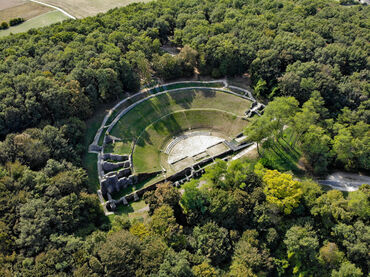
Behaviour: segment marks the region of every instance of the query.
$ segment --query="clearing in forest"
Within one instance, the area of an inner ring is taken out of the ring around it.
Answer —
[[[247,100],[234,95],[222,91],[206,89],[184,89],[182,90],[161,94],[139,104],[122,117],[112,129],[109,134],[121,140],[105,146],[105,152],[119,154],[133,154],[133,159],[134,169],[136,173],[159,171],[164,167],[168,172],[177,171],[182,166],[168,165],[177,159],[171,160],[170,153],[165,153],[167,144],[184,132],[195,131],[212,132],[214,137],[222,138],[222,140],[229,139],[241,132],[248,122],[243,118],[245,111],[249,109],[251,102]],[[194,163],[191,158],[188,163]],[[209,140],[212,140],[210,135]]]
[[[106,114],[100,126],[95,128],[96,134],[89,148],[88,162],[84,162],[88,170],[94,172],[89,180],[95,183],[99,182],[98,195],[107,215],[112,211],[120,211],[132,206],[131,202],[138,201],[145,191],[152,189],[159,183],[165,181],[171,181],[176,187],[193,178],[199,177],[203,173],[205,168],[217,159],[228,159],[252,144],[242,133],[249,122],[249,114],[260,106],[248,90],[229,85],[226,80],[216,80],[214,81],[181,81],[145,89],[120,101]],[[97,154],[97,158],[91,159],[92,154]]]

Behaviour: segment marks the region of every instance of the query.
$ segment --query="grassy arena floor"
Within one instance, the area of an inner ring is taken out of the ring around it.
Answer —
[[[213,130],[227,135],[231,137],[236,135],[246,126],[247,122],[246,120],[223,111],[215,110],[187,110],[173,113],[149,126],[147,128],[138,141],[133,154],[133,163],[136,172],[150,172],[160,170],[162,165],[168,172],[172,173],[170,168],[167,163],[161,163],[161,155],[165,155],[162,150],[166,143],[172,136],[184,131],[191,129],[204,129]]]
[[[124,140],[106,147],[105,152],[111,152],[119,154],[126,154],[130,153],[133,141],[140,137],[134,152],[134,164],[136,172],[144,172],[161,170],[160,155],[160,150],[168,139],[172,136],[178,133],[190,129],[211,129],[219,131],[230,136],[234,136],[241,131],[247,122],[237,116],[243,116],[245,111],[250,107],[251,102],[236,96],[224,92],[199,89],[200,90],[186,90],[160,95],[138,105],[122,118],[112,130],[111,134]]]

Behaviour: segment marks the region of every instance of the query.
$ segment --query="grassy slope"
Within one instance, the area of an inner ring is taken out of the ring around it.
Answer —
[[[156,123],[151,128],[145,129],[150,125],[161,118],[177,111],[181,111],[193,109],[214,109],[224,111],[232,111],[233,113],[241,116],[249,107],[251,103],[247,100],[242,99],[236,96],[222,92],[206,90],[186,90],[168,94],[164,94],[156,97],[144,102],[137,106],[122,118],[113,129],[111,134],[123,139],[123,141],[107,148],[105,152],[112,152],[121,154],[130,153],[132,142],[141,136],[135,151],[134,159],[135,171],[140,172],[153,171],[160,170],[160,153],[159,151],[168,137],[190,128],[215,128],[221,130],[225,133],[234,135],[241,130],[241,122],[235,123],[235,119],[230,115],[214,111],[195,111],[183,113],[176,113]]]
[[[276,169],[282,172],[291,171],[295,174],[299,176],[305,172],[299,168],[298,163],[299,159],[303,156],[297,145],[293,146],[290,137],[291,130],[288,129],[284,131],[284,138],[279,138],[277,142],[271,143],[270,147],[264,147],[262,154],[262,162],[265,166],[269,168]]]
[[[84,140],[84,144],[85,154],[83,158],[83,167],[87,170],[88,174],[89,186],[91,192],[96,192],[97,188],[99,187],[99,183],[97,169],[97,155],[88,153],[88,147],[93,141],[97,131],[100,127],[103,119],[106,114],[109,105],[103,105],[94,115],[93,117],[89,119],[86,123],[86,127],[87,127]]]
[[[165,142],[172,136],[191,127],[193,129],[213,129],[229,135],[230,136],[234,136],[244,128],[247,123],[247,121],[224,112],[215,110],[189,110],[182,112],[176,112],[157,122],[149,126],[141,137],[134,151],[133,160],[136,172],[149,172],[159,170],[161,170],[160,163],[161,148],[163,148]]]
[[[59,11],[51,11],[30,19],[23,23],[5,30],[0,31],[0,37],[6,36],[12,33],[16,33],[25,32],[32,28],[37,28],[42,27],[63,21],[64,20],[69,18]]]
[[[187,91],[176,92],[172,94],[164,94],[144,102],[136,107],[123,117],[124,120],[120,120],[110,133],[113,135],[122,138],[124,142],[132,142],[133,139],[137,138],[146,127],[163,116],[171,113],[177,111],[189,109],[206,108],[217,109],[227,111],[232,111],[234,114],[241,115],[248,109],[251,103],[248,101],[227,93],[204,90],[185,90]]]
[[[120,154],[125,154],[130,153],[133,139],[136,139],[139,134],[149,125],[155,120],[164,115],[177,110],[183,110],[189,108],[213,108],[232,111],[241,116],[249,106],[250,102],[235,96],[221,92],[207,91],[187,91],[189,90],[169,95],[165,94],[145,102],[134,109],[125,116],[117,125],[113,130],[112,134],[122,137],[122,134],[129,136],[124,142],[119,142],[113,145],[108,145],[105,150],[108,152],[112,152]],[[89,171],[89,182],[91,191],[96,191],[98,186],[97,165],[97,155],[87,153],[88,146],[92,141],[107,111],[107,107],[102,107],[87,123],[87,129],[84,146],[87,154],[83,158],[83,167]],[[145,169],[147,163],[152,159],[155,164],[159,166],[158,157],[158,146],[152,148],[149,143],[145,149],[147,158],[143,163]],[[184,119],[178,118],[180,116],[184,117],[184,113],[178,113],[172,116],[172,123],[167,122],[165,126],[172,126],[171,132],[176,133],[176,122],[181,122],[182,127],[178,130],[188,129],[189,125],[184,123]],[[168,137],[168,133],[162,131],[157,133],[151,132],[152,139],[158,141],[156,144],[160,146]],[[200,127],[205,125],[197,125],[193,122],[195,117],[195,112],[193,116],[188,117],[192,120],[191,126]],[[227,126],[232,126],[238,129],[237,124],[230,124]],[[164,137],[155,138],[157,134],[162,134]],[[206,122],[215,119],[211,117],[204,121]],[[162,128],[158,122],[154,127]],[[154,166],[155,170],[161,169]],[[140,148],[139,152],[144,149]],[[199,118],[199,122],[203,121]],[[208,123],[207,127],[210,127]]]

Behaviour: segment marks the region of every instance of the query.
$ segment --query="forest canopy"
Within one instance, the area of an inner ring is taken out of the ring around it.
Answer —
[[[269,160],[224,162],[220,161],[208,168],[201,180],[193,180],[182,187],[184,193],[165,183],[144,196],[151,217],[149,222],[129,221],[125,216],[116,216],[111,223],[102,213],[97,196],[89,187],[86,171],[81,165],[82,156],[86,151],[83,140],[86,133],[86,120],[92,117],[99,107],[150,85],[155,78],[166,80],[192,76],[195,68],[200,75],[218,78],[245,74],[250,77],[256,96],[269,104],[262,116],[252,120],[248,132],[250,138],[264,146],[261,152],[270,144],[286,139],[285,125],[294,130],[290,135],[292,148],[297,142],[314,174],[321,174],[333,166],[353,170],[369,170],[369,20],[370,8],[362,5],[342,5],[333,0],[158,0],[145,4],[135,4],[80,20],[72,20],[0,39],[0,275],[11,276],[318,276],[366,276],[369,272],[369,185],[364,185],[356,192],[325,191],[313,181],[295,179],[290,172],[279,172]],[[172,56],[162,49],[163,44],[182,48],[178,55]]]

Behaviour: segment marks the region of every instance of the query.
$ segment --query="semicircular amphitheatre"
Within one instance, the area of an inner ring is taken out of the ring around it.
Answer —
[[[98,154],[98,162],[97,166],[100,184],[99,196],[102,202],[109,210],[114,210],[118,204],[126,205],[131,201],[137,200],[147,190],[154,189],[157,183],[165,181],[172,181],[177,186],[203,173],[206,166],[210,164],[217,158],[229,158],[249,145],[245,140],[242,131],[248,123],[248,117],[253,113],[258,112],[262,105],[257,103],[250,92],[239,87],[229,86],[225,80],[206,82],[180,82],[163,85],[141,91],[127,98],[119,103],[108,113],[96,135],[94,141],[90,146],[89,151]]]

